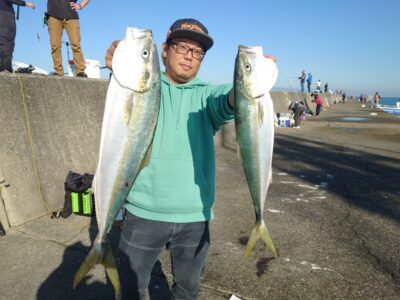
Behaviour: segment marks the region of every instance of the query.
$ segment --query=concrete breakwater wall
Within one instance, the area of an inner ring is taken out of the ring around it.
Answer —
[[[0,74],[0,182],[4,181],[0,188],[0,220],[4,227],[19,225],[62,208],[64,201],[64,182],[69,171],[94,174],[97,161],[102,118],[108,81],[103,80],[50,77],[28,75]],[[286,112],[290,101],[306,101],[314,109],[309,93],[271,92],[276,112]],[[234,126],[231,122],[216,137],[216,146],[234,144]],[[326,95],[326,101],[331,105],[336,100],[333,95]]]
[[[23,76],[13,75],[0,75],[0,181],[5,180],[9,187],[1,189],[1,197],[9,225],[16,226],[63,207],[64,199],[64,184],[67,174],[71,170],[81,173],[94,172],[96,166],[100,132],[107,84],[106,80],[89,80],[70,78],[47,77],[28,75]],[[2,224],[7,224],[7,220],[2,219]]]

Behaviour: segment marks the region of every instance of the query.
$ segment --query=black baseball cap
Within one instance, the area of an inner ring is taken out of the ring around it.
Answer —
[[[211,48],[214,42],[212,38],[208,35],[208,31],[206,27],[202,23],[197,20],[189,18],[184,19],[179,19],[174,22],[170,28],[167,34],[166,43],[170,42],[173,38],[187,38],[194,41],[198,42],[206,51]]]

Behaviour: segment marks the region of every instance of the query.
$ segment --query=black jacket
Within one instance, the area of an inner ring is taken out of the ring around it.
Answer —
[[[307,107],[304,105],[300,103],[296,102],[291,102],[288,108],[288,109],[293,111],[295,114],[296,110],[299,111],[303,111],[307,110]]]
[[[47,5],[47,15],[54,17],[58,19],[79,19],[78,13],[71,8],[70,6],[70,2],[76,2],[76,0],[48,0]]]

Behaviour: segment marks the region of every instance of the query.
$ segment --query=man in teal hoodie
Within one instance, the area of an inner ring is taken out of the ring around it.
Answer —
[[[205,54],[213,45],[213,41],[204,25],[194,19],[181,19],[174,22],[167,34],[166,40],[162,45],[162,59],[166,70],[161,76],[161,102],[159,116],[152,147],[150,164],[140,172],[127,198],[125,219],[119,247],[121,290],[120,299],[144,299],[145,291],[149,284],[152,268],[157,261],[162,250],[167,246],[170,251],[174,281],[172,289],[173,299],[196,299],[199,289],[200,277],[204,267],[210,243],[209,222],[213,217],[213,207],[215,196],[215,158],[213,137],[220,127],[234,118],[232,84],[212,85],[203,82],[196,77]],[[112,56],[119,41],[115,41],[108,50],[106,57],[106,65],[111,69]]]

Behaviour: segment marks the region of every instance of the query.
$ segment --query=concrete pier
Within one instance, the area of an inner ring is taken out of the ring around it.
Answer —
[[[272,259],[259,242],[249,259],[243,258],[243,250],[254,222],[254,214],[249,193],[241,165],[237,157],[232,123],[225,127],[216,137],[217,181],[215,220],[211,222],[212,240],[207,266],[203,276],[199,299],[229,299],[232,293],[243,299],[396,299],[400,297],[400,187],[398,177],[400,173],[400,118],[369,108],[362,108],[359,102],[339,103],[333,95],[326,95],[327,109],[318,117],[310,117],[297,128],[276,128],[273,168],[273,181],[268,192],[264,215],[265,222],[280,253],[280,258]],[[76,290],[72,290],[72,279],[90,247],[97,232],[95,219],[74,215],[66,219],[50,219],[49,211],[61,208],[64,195],[63,184],[68,171],[93,173],[96,164],[101,121],[107,82],[102,80],[59,78],[48,78],[37,76],[0,75],[0,181],[5,180],[10,186],[1,188],[0,221],[12,225],[0,240],[0,299],[113,299],[113,291],[101,266],[97,266]],[[168,252],[164,252],[153,275],[150,287],[150,299],[165,299],[171,283],[171,273]],[[288,102],[309,97],[306,93],[271,92],[276,112],[287,111]],[[119,228],[115,227],[110,236],[114,249],[119,237]]]

